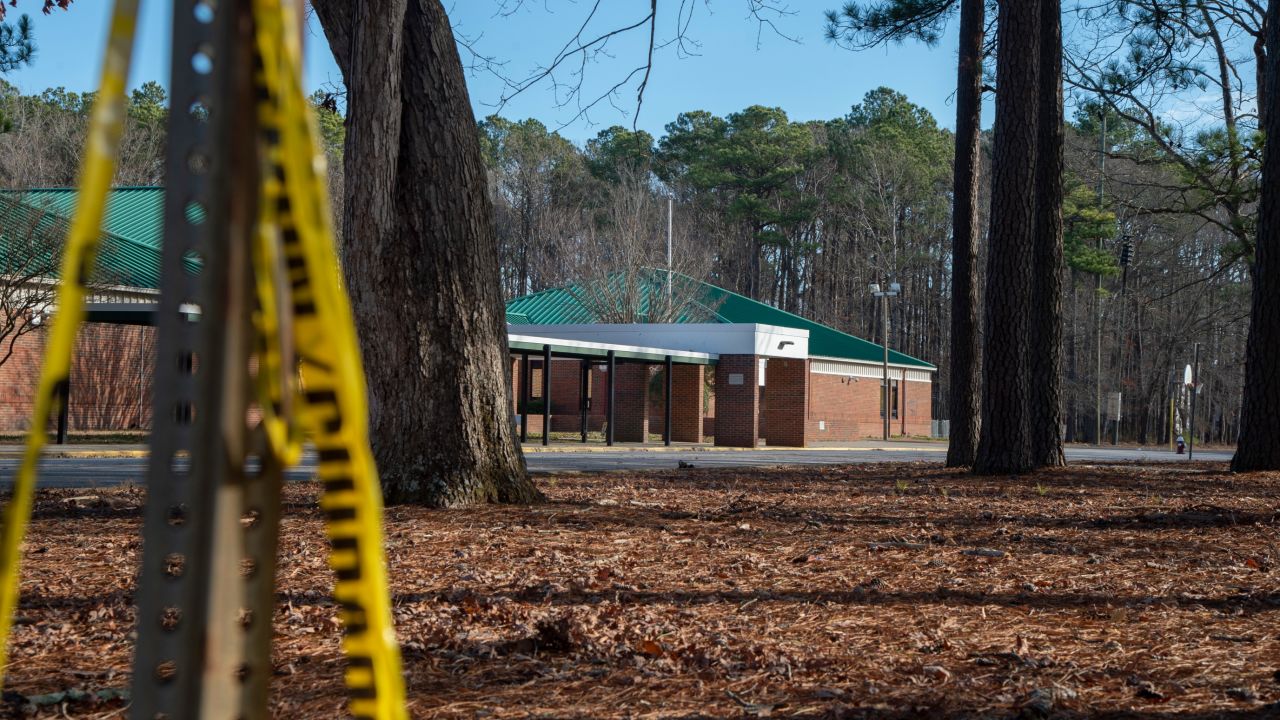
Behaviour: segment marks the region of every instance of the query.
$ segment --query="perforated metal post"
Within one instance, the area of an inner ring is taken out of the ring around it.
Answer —
[[[257,176],[251,78],[252,24],[248,0],[223,0],[216,5],[202,0],[178,3],[174,11],[172,84],[175,112],[170,113],[161,300],[159,307],[155,405],[144,537],[144,558],[139,584],[139,622],[131,716],[140,720],[192,717],[214,719],[262,716],[246,700],[253,669],[245,664],[247,637],[246,579],[254,576],[255,560],[248,555],[241,519],[245,505],[245,466],[249,437],[246,421],[251,298],[248,245],[256,216]]]
[[[131,716],[137,720],[156,720],[184,717],[200,706],[206,618],[206,584],[194,569],[208,567],[208,514],[197,510],[207,508],[210,500],[206,474],[193,472],[193,417],[196,406],[196,373],[206,369],[198,324],[209,304],[210,217],[217,212],[210,189],[213,169],[212,124],[221,120],[220,109],[212,105],[213,74],[218,36],[226,37],[233,3],[223,3],[217,11],[208,3],[182,3],[174,7],[171,74],[172,108],[168,118],[161,294],[156,321],[158,336],[143,559],[138,585],[138,637],[134,662]]]

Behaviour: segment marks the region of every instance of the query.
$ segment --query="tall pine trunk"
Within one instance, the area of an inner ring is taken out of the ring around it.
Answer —
[[[982,412],[979,446],[973,469],[978,474],[1022,473],[1034,468],[1029,427],[1029,319],[1032,290],[1033,235],[1035,228],[1035,190],[1038,136],[1041,3],[1024,0],[1001,0],[999,5],[996,109],[994,129],[990,224],[985,299]]]
[[[1041,6],[1039,101],[1035,189],[1035,231],[1033,237],[1032,315],[1030,345],[1030,424],[1032,461],[1037,466],[1061,466],[1065,464],[1062,440],[1062,335],[1063,219],[1062,215],[1064,151],[1061,0],[1044,0]]]
[[[1263,148],[1261,187],[1254,261],[1252,265],[1252,291],[1250,328],[1246,349],[1246,367],[1238,446],[1231,465],[1234,471],[1280,470],[1280,141],[1280,50],[1280,0],[1269,0],[1265,25],[1265,64],[1263,91],[1260,95],[1261,126],[1267,140]]]
[[[453,506],[487,502],[530,502],[541,497],[530,481],[513,432],[505,370],[509,361],[500,291],[497,247],[476,127],[452,31],[439,0],[312,0],[347,86],[349,119],[345,151],[344,273],[360,337],[370,396],[370,434],[387,501]]]
[[[985,28],[985,0],[962,0],[959,34],[960,39],[957,79],[953,214],[951,343],[949,397],[950,437],[946,461],[947,467],[967,467],[973,465],[977,452],[980,423],[981,372],[978,324],[977,261],[980,230],[978,212],[981,126],[982,58]]]

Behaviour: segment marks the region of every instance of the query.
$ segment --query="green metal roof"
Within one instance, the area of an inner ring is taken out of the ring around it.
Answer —
[[[98,260],[98,277],[100,282],[131,287],[155,289],[159,287],[163,225],[164,189],[160,187],[121,187],[110,190],[103,225],[103,241]],[[5,197],[16,201],[26,209],[25,219],[40,215],[38,227],[53,232],[65,233],[74,215],[78,191],[70,188],[48,188],[3,192]],[[14,232],[12,228],[3,227],[17,222],[18,213],[10,212],[0,216],[0,239],[6,230]],[[190,219],[201,220],[204,212],[193,205],[186,213]],[[198,264],[192,260],[192,269],[198,269]]]
[[[883,361],[882,346],[746,297],[717,286],[676,273],[674,283],[680,296],[692,299],[676,322],[754,323],[809,330],[809,355],[876,363]],[[506,306],[508,322],[514,324],[586,324],[599,322],[595,314],[580,300],[584,292],[574,286],[547,290],[513,299]],[[642,317],[647,311],[650,301],[662,302],[665,294],[665,270],[649,272],[652,281],[640,284],[638,300]],[[925,369],[936,369],[932,364],[890,349],[889,358],[891,363]]]

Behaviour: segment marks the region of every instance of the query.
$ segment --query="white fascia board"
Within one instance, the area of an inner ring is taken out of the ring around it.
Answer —
[[[509,333],[597,343],[605,343],[654,348],[665,348],[717,355],[759,355],[771,357],[806,358],[808,354],[808,330],[756,324],[696,323],[692,324],[576,324],[554,325],[516,324],[508,325]]]
[[[131,298],[138,297],[140,302],[150,301],[140,298],[157,298],[160,294],[159,289],[144,288],[122,285],[97,285],[90,288],[93,296],[103,295],[127,297]],[[55,278],[48,277],[26,278],[23,283],[32,286],[47,288],[56,288],[60,281]],[[18,276],[6,274],[0,274],[0,281],[7,283],[13,283]]]
[[[822,356],[811,356],[811,360],[817,360],[878,368],[883,368],[883,363],[879,362],[872,362],[856,360],[845,358]],[[937,366],[920,366],[903,364],[890,362],[888,366],[892,368],[932,373],[938,372]]]
[[[552,345],[605,352],[611,351],[662,356],[669,355],[675,360],[681,359],[706,361],[718,359],[716,354],[654,347],[588,341],[543,335],[518,334],[510,331],[508,337],[509,342],[520,342],[538,345]]]

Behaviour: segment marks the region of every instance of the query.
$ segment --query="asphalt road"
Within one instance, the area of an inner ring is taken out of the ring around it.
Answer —
[[[946,455],[942,445],[917,449],[897,448],[890,450],[824,450],[820,449],[790,450],[710,451],[574,453],[526,453],[528,467],[535,472],[594,471],[663,469],[677,467],[680,460],[698,467],[749,467],[787,465],[826,465],[860,463],[933,461],[941,463]],[[1121,449],[1067,448],[1066,453],[1069,462],[1117,462],[1121,461],[1166,462],[1186,458],[1166,452]],[[1231,452],[1197,452],[1197,459],[1230,461]]]
[[[539,452],[526,454],[529,469],[536,473],[629,471],[674,468],[681,461],[700,467],[745,467],[791,465],[822,465],[881,462],[942,461],[945,453],[940,446],[926,446],[919,448],[896,448],[892,450],[821,450],[681,451]],[[46,458],[41,464],[40,481],[41,487],[72,487],[80,488],[145,482],[146,458]],[[1185,461],[1186,457],[1163,451],[1130,449],[1071,447],[1066,450],[1068,462],[1077,463],[1135,461],[1157,463]],[[0,486],[8,486],[19,461],[13,457],[0,457]],[[314,458],[309,452],[302,465],[289,471],[288,479],[303,480],[311,477]],[[1232,453],[1225,451],[1201,451],[1195,455],[1198,460],[1229,461]]]

